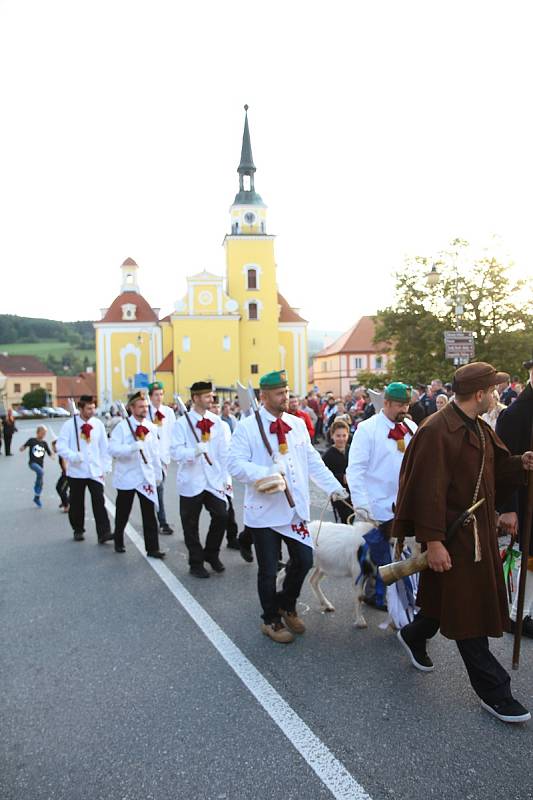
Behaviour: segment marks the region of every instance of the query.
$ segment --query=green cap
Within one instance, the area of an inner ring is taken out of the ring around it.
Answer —
[[[156,390],[164,390],[164,386],[162,382],[156,381],[153,382],[148,384],[148,391],[150,395]]]
[[[262,376],[259,383],[261,389],[273,389],[284,388],[288,386],[287,375],[285,370],[278,371],[273,371]]]
[[[409,403],[411,400],[411,388],[407,385],[401,382],[391,382],[385,389],[384,395],[385,399],[396,401],[402,403]]]

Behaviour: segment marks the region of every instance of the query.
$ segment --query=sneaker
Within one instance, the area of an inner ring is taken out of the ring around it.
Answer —
[[[509,698],[493,703],[486,702],[480,699],[481,704],[483,708],[503,722],[512,723],[516,723],[525,722],[531,719],[531,715],[529,711],[513,698]]]
[[[298,616],[296,611],[287,611],[283,609],[278,610],[287,628],[294,633],[299,634],[303,634],[306,630],[305,626],[303,622]]]
[[[294,639],[294,635],[284,626],[282,622],[273,622],[271,623],[263,623],[261,626],[261,631],[267,636],[277,643],[291,643]]]
[[[424,645],[420,645],[416,647],[412,647],[407,643],[402,634],[402,630],[397,631],[397,638],[408,654],[414,667],[424,672],[430,672],[434,670],[434,664],[427,653]]]
[[[83,531],[75,531],[73,532],[74,540],[77,541],[83,541],[84,539],[84,535]]]
[[[34,504],[39,508],[42,508],[42,503],[39,496],[35,495],[33,499]]]

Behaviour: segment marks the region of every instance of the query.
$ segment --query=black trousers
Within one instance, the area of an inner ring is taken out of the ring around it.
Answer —
[[[84,532],[85,514],[85,489],[88,488],[91,498],[92,508],[95,520],[96,528],[99,539],[110,532],[110,523],[105,506],[104,493],[104,486],[98,480],[68,477],[70,492],[69,520],[74,532]]]
[[[236,521],[235,512],[233,504],[231,497],[227,496],[228,503],[227,516],[226,533],[228,541],[236,541],[238,534],[238,526]]]
[[[201,566],[204,562],[218,557],[221,545],[226,528],[228,515],[225,501],[216,497],[208,491],[204,491],[198,495],[191,497],[180,496],[180,514],[185,543],[189,553],[189,566]],[[199,536],[199,519],[203,507],[210,513],[211,520],[206,540],[205,547],[202,547]]]
[[[56,484],[56,491],[60,498],[63,509],[69,505],[69,484],[68,479],[65,474],[61,474]]]
[[[469,639],[457,640],[456,643],[468,673],[471,684],[477,695],[486,702],[492,703],[511,698],[510,676],[490,651],[487,636]],[[439,620],[424,617],[419,613],[415,618],[413,622],[402,628],[402,634],[409,645],[414,646],[418,644],[424,646],[426,640],[431,638],[439,631]]]
[[[124,531],[129,519],[135,495],[137,494],[140,504],[142,518],[145,547],[148,554],[159,550],[159,540],[158,536],[159,532],[155,509],[155,504],[141,493],[134,489],[130,490],[125,490],[117,489],[116,511],[115,522],[115,530],[114,535],[115,547],[124,547]]]
[[[283,536],[270,528],[248,528],[244,530],[252,533],[258,565],[258,593],[263,612],[262,617],[265,623],[269,624],[280,620],[279,608],[293,612],[305,578],[313,563],[313,552],[312,548],[288,537]],[[282,540],[286,543],[290,558],[286,568],[286,573],[281,593],[277,591],[276,585],[277,575],[277,566]]]
[[[4,432],[5,454],[7,456],[11,454],[11,448],[12,434],[7,434]]]
[[[166,517],[166,513],[164,505],[164,485],[165,477],[164,474],[162,480],[157,487],[157,491],[159,508],[157,512],[157,518],[160,526],[166,526],[168,523]]]

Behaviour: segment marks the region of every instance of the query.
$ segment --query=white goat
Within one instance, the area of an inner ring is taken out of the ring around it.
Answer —
[[[362,522],[356,522],[352,525],[328,522],[311,521],[309,527],[315,545],[314,552],[314,567],[310,574],[309,581],[313,592],[320,604],[321,609],[326,612],[334,612],[335,608],[322,591],[320,584],[324,577],[351,577],[352,584],[355,594],[355,614],[354,625],[359,628],[367,628],[367,623],[361,611],[363,592],[363,577],[358,581],[361,571],[358,555],[358,551],[364,543],[363,535],[367,533],[373,528],[373,524]],[[278,574],[278,587],[282,584],[285,574],[285,569]]]

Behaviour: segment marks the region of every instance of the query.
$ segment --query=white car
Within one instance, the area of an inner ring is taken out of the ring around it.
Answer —
[[[60,407],[54,407],[55,416],[60,417],[70,417],[70,413],[65,409]]]

